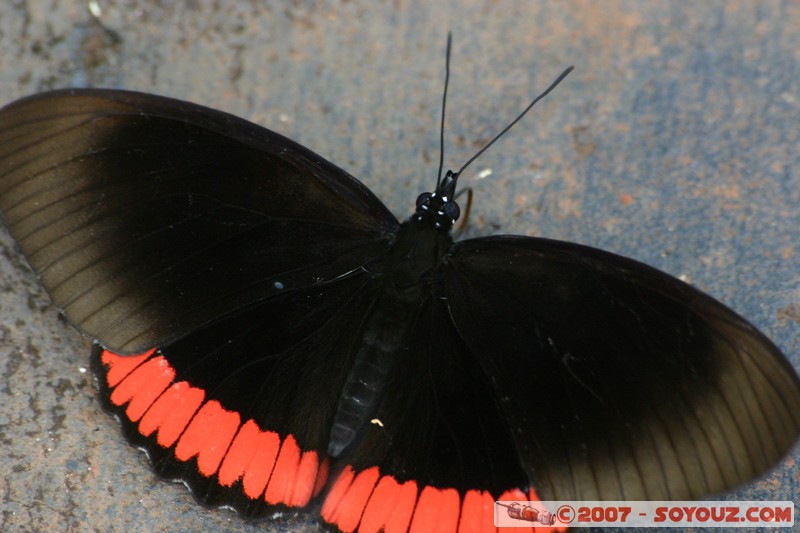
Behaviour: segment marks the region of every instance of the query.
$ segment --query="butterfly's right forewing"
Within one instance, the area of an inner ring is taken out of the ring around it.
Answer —
[[[502,411],[512,430],[520,460],[542,498],[564,500],[642,500],[687,499],[722,492],[760,475],[787,453],[800,434],[800,382],[791,366],[772,342],[731,310],[683,282],[636,261],[580,245],[542,239],[505,236],[457,242],[445,266],[445,283],[449,309],[456,328],[477,359],[502,402]]]

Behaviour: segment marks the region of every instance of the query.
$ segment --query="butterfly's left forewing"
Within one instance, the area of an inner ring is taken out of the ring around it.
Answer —
[[[0,212],[54,301],[73,325],[115,351],[132,353],[167,344],[221,316],[287,290],[336,279],[358,269],[387,250],[398,222],[377,198],[347,173],[289,139],[236,117],[187,102],[133,92],[104,90],[72,90],[41,94],[12,103],[0,112]]]

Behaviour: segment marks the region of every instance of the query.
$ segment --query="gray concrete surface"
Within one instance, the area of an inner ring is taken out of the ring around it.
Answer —
[[[0,4],[0,103],[46,89],[73,86],[129,88],[183,98],[238,114],[292,137],[360,177],[401,218],[410,213],[415,195],[433,184],[438,154],[438,122],[446,31],[454,33],[453,69],[447,132],[447,163],[456,168],[570,63],[577,68],[565,83],[464,177],[476,192],[469,234],[520,233],[576,241],[637,258],[687,280],[717,297],[760,326],[800,368],[800,134],[800,4],[791,1],[674,3],[659,2],[349,1],[312,2],[110,1],[7,0]],[[316,530],[313,513],[249,524],[230,512],[199,507],[181,485],[160,482],[151,472],[145,456],[127,446],[115,421],[100,410],[92,377],[86,370],[89,344],[60,318],[5,230],[0,232],[0,531],[257,531]],[[798,450],[767,476],[731,494],[728,498],[798,500]],[[480,180],[476,173],[489,168],[492,175]]]

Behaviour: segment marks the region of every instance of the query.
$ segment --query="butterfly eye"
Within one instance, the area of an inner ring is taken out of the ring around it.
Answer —
[[[442,206],[442,210],[447,217],[454,221],[458,220],[460,213],[460,208],[458,204],[454,201],[448,201]]]
[[[417,197],[416,203],[416,207],[420,207],[424,204],[428,202],[432,195],[432,193],[428,192],[424,192]]]

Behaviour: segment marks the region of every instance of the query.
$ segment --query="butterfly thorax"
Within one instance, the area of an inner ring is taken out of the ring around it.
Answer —
[[[379,275],[379,283],[388,290],[410,290],[421,289],[435,282],[439,265],[453,243],[449,230],[436,230],[425,220],[421,220],[413,217],[401,225],[393,245],[384,262],[384,267]]]
[[[401,225],[380,275],[384,287],[420,289],[435,282],[436,274],[444,256],[453,244],[451,230],[460,213],[460,208],[454,198],[457,176],[449,171],[445,177],[437,186],[434,192],[424,192],[417,197],[415,213]]]

